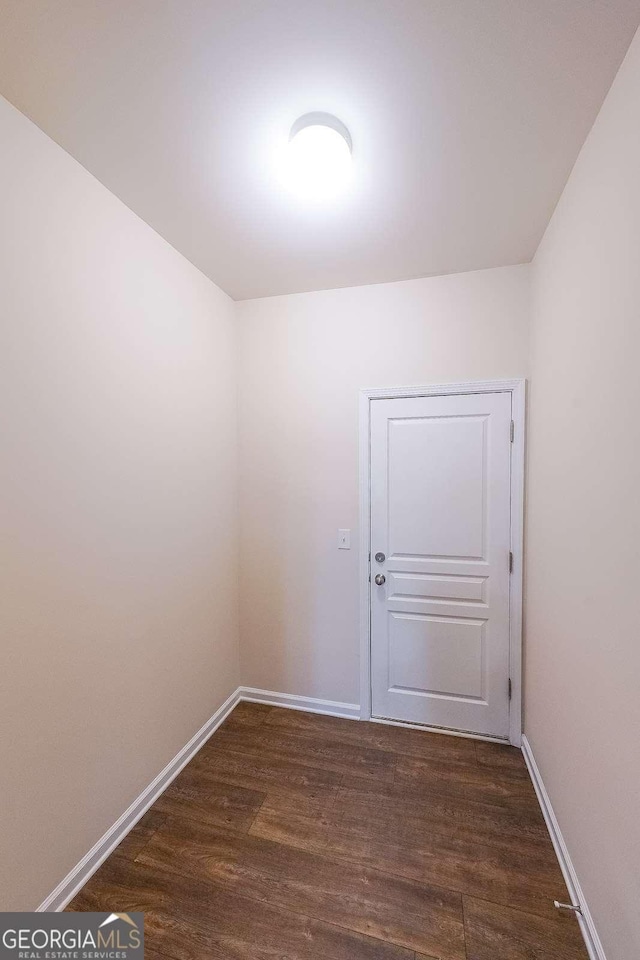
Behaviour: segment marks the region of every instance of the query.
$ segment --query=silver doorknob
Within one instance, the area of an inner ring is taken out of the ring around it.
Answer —
[[[384,574],[378,574],[374,577],[376,585],[381,586],[386,582],[386,578]]]

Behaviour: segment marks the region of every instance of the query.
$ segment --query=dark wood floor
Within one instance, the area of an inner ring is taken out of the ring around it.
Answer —
[[[68,910],[145,911],[146,960],[518,960],[583,960],[587,957],[575,919],[554,910],[553,899],[567,900],[566,890],[521,754],[516,749],[472,740],[242,703],[69,905]]]

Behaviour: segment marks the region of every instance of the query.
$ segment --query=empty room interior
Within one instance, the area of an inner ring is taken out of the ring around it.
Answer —
[[[640,397],[640,0],[0,0],[0,406],[1,412],[0,957],[28,960],[640,960],[640,431],[632,416]]]

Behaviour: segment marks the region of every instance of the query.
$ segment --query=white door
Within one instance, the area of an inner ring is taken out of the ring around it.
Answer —
[[[509,738],[509,616],[511,393],[496,393],[371,400],[371,656],[372,716]]]

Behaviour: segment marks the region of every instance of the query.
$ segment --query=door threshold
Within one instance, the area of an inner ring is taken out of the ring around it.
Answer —
[[[437,733],[445,735],[461,737],[506,745],[510,742],[508,737],[503,738],[486,734],[476,733],[468,731],[423,724],[410,721],[401,721],[390,718],[371,716],[370,722],[396,726],[412,729],[416,729],[428,732]]]

